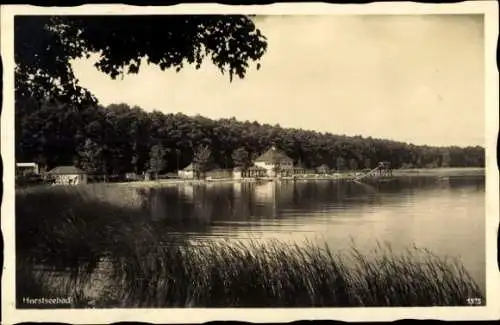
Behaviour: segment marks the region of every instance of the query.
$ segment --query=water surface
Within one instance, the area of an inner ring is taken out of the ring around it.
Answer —
[[[388,181],[359,183],[328,181],[282,181],[259,183],[182,184],[160,189],[150,189],[148,195],[150,212],[147,217],[159,226],[167,224],[172,234],[201,244],[211,240],[253,240],[263,241],[276,239],[292,243],[312,242],[321,245],[327,245],[334,251],[349,250],[353,242],[360,251],[370,254],[378,242],[391,245],[393,251],[400,251],[412,246],[427,248],[437,255],[457,257],[484,291],[485,278],[485,199],[484,176],[425,176],[398,177]]]

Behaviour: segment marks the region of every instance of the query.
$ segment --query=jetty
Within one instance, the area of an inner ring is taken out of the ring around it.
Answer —
[[[354,177],[353,181],[357,182],[365,178],[372,177],[391,177],[392,175],[392,168],[390,162],[384,161],[378,163],[377,167],[376,167],[369,171],[355,177]]]

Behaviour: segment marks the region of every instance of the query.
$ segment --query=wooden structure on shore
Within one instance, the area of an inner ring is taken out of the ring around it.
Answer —
[[[377,167],[379,168],[378,170],[379,176],[392,176],[392,170],[391,163],[386,161],[382,161],[381,163],[380,161]]]
[[[380,162],[379,162],[377,167],[369,171],[354,178],[354,181],[358,181],[364,178],[371,177],[388,177],[392,176],[392,168],[390,162],[384,161]]]

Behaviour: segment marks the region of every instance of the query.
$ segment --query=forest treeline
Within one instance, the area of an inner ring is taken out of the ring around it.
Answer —
[[[15,141],[16,145],[16,160],[25,162],[34,161],[49,169],[59,165],[73,164],[95,172],[114,174],[129,172],[139,173],[154,168],[162,172],[171,172],[186,166],[201,153],[205,160],[210,160],[212,168],[229,168],[246,165],[273,145],[284,151],[298,164],[306,168],[314,168],[323,164],[337,170],[371,168],[381,161],[389,161],[395,168],[478,167],[484,166],[484,147],[442,147],[420,146],[394,141],[357,136],[344,136],[246,121],[238,121],[234,118],[214,120],[199,116],[187,116],[183,114],[166,114],[156,111],[149,113],[138,107],[131,107],[125,104],[113,104],[108,106],[92,105],[84,108],[61,103],[49,102],[40,103],[29,99],[18,99],[16,103]]]

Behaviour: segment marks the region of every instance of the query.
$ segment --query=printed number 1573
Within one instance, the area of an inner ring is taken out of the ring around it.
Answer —
[[[467,304],[470,305],[481,305],[482,303],[482,299],[480,298],[467,298]]]

